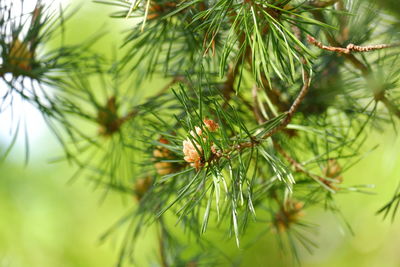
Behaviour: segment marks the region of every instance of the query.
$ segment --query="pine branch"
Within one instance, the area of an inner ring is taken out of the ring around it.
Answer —
[[[308,92],[311,82],[311,77],[308,70],[304,70],[303,75],[303,85],[297,97],[291,106],[287,113],[287,115],[285,118],[278,127],[275,128],[271,131],[263,136],[262,139],[266,139],[271,136],[283,129],[290,123],[292,119],[299,107],[301,103],[304,99]]]
[[[82,54],[89,46],[89,42],[70,47],[62,45],[48,53],[43,48],[58,30],[64,32],[63,19],[46,17],[41,2],[37,0],[34,11],[11,19],[8,5],[0,1],[0,11],[5,11],[0,20],[0,79],[7,87],[5,95],[1,95],[0,112],[14,99],[10,92],[25,101],[31,103],[47,118],[60,124],[70,140],[65,153],[78,168],[77,175],[83,170],[90,172],[91,180],[106,189],[135,196],[138,206],[121,219],[111,230],[128,223],[120,254],[120,266],[130,257],[140,231],[154,222],[159,226],[156,260],[162,267],[201,265],[201,253],[188,260],[161,217],[166,211],[201,242],[200,236],[210,227],[231,233],[237,243],[251,226],[250,221],[265,221],[265,215],[270,216],[268,225],[280,235],[284,233],[295,255],[297,242],[307,249],[315,245],[297,227],[309,226],[299,220],[306,205],[326,205],[341,188],[334,186],[342,181],[341,167],[335,159],[343,159],[345,169],[353,164],[351,160],[360,153],[370,118],[383,123],[388,119],[376,113],[377,102],[382,103],[389,112],[400,119],[400,108],[395,103],[400,74],[393,60],[393,71],[382,84],[372,69],[394,58],[387,50],[400,44],[362,45],[348,44],[350,37],[358,44],[373,43],[371,14],[356,8],[351,18],[345,7],[363,1],[325,0],[292,1],[232,0],[205,1],[101,0],[97,2],[121,8],[111,15],[116,18],[135,18],[141,21],[130,29],[123,42],[126,49],[120,61],[110,61],[95,54]],[[161,76],[172,79],[160,88],[140,88],[145,79]],[[381,212],[395,212],[399,205],[399,190]],[[46,84],[58,89],[54,94],[46,88],[26,90],[25,85],[29,82],[36,85]],[[383,50],[374,61],[368,62],[362,53]],[[390,26],[383,24],[377,27],[384,37],[390,35]],[[318,47],[322,57],[315,58],[309,49]],[[91,123],[87,128],[75,123],[74,119]],[[338,25],[339,32],[334,34],[328,31],[334,25]],[[371,87],[372,93],[362,89],[366,83]],[[145,90],[146,96],[139,100],[141,93],[135,90]],[[295,137],[286,135],[291,130],[296,131]],[[320,42],[323,33],[328,44]],[[61,135],[51,122],[62,144]],[[299,178],[293,176],[292,171],[299,172]],[[367,105],[367,96],[374,96]],[[350,70],[343,63],[350,62]],[[302,191],[301,185],[311,190]],[[132,76],[135,87],[130,85]],[[170,90],[175,84],[178,90]],[[42,100],[38,91],[44,94]]]
[[[244,149],[253,147],[260,144],[263,141],[267,139],[282,130],[286,128],[286,126],[290,123],[298,108],[308,92],[311,83],[311,79],[310,75],[306,69],[303,73],[303,84],[299,93],[297,97],[287,112],[285,118],[281,121],[279,125],[266,133],[260,138],[253,136],[250,141],[240,143],[231,148],[224,151],[216,151],[215,156],[211,158],[210,161],[229,155],[232,151],[241,151]]]
[[[307,34],[307,38],[308,42],[321,49],[327,50],[328,51],[346,54],[349,54],[355,52],[368,52],[387,48],[398,47],[400,44],[381,44],[377,45],[361,46],[355,45],[351,43],[346,46],[346,48],[330,46],[323,45],[322,43],[318,41],[313,37]]]
[[[334,187],[330,184],[333,184],[325,178],[321,176],[312,173],[305,168],[302,164],[297,161],[286,152],[278,142],[273,139],[273,143],[274,147],[278,153],[279,153],[292,165],[295,171],[303,173],[317,182],[323,187],[332,193],[335,193]]]

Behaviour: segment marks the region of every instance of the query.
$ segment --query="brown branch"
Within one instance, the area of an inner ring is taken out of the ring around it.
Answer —
[[[394,47],[399,46],[399,44],[382,44],[365,46],[361,46],[355,45],[351,43],[346,46],[346,48],[341,47],[329,46],[324,45],[313,37],[307,34],[307,38],[308,42],[321,49],[334,52],[346,54],[349,54],[353,52],[368,52],[382,49]]]
[[[282,148],[280,144],[273,140],[273,145],[276,151],[282,155],[294,168],[296,172],[304,172],[304,170],[303,165],[298,162],[293,158]]]
[[[307,69],[303,73],[303,84],[299,93],[295,100],[292,104],[287,112],[286,116],[282,122],[276,127],[262,136],[260,140],[255,137],[251,137],[251,141],[243,142],[233,146],[225,151],[216,151],[213,157],[210,158],[210,161],[218,159],[224,156],[229,158],[229,154],[234,151],[240,151],[246,148],[254,147],[254,146],[259,144],[261,141],[266,139],[285,128],[291,121],[298,108],[308,92],[310,86],[311,78]],[[254,87],[252,93],[253,97],[255,106],[253,108],[253,112],[255,115],[258,122],[261,123],[266,122],[262,115],[260,111],[257,107],[257,92],[258,88]],[[247,45],[245,48],[244,56],[247,62],[251,65],[253,64],[251,56],[251,48]],[[263,75],[262,84],[265,89],[269,88],[271,90],[270,85],[266,78]],[[239,39],[239,43],[243,45],[245,41],[243,33],[237,32]],[[233,86],[233,79],[228,78],[231,74],[236,72],[231,68],[228,77],[227,82],[231,81]],[[273,99],[279,101],[279,97],[274,96],[276,97]],[[229,88],[230,83],[226,83],[227,87],[225,88]],[[266,31],[269,29],[266,27]],[[302,63],[305,63],[304,59]]]
[[[368,76],[370,72],[369,68],[366,66],[360,61],[352,54],[343,54],[344,57],[351,62],[353,66],[360,70],[364,76]],[[324,33],[326,38],[330,45],[335,47],[339,47],[341,46],[339,42],[326,30],[324,30]],[[324,17],[323,13],[319,10],[313,10],[315,11],[311,11],[316,20],[326,23],[325,17]]]
[[[300,163],[292,157],[282,148],[280,144],[273,140],[273,145],[277,152],[283,156],[293,167],[296,172],[304,173],[306,175],[316,181],[325,188],[331,192],[335,193],[335,189],[331,186],[332,182],[321,176],[315,174],[309,171]]]
[[[292,104],[289,110],[288,110],[286,118],[284,119],[278,127],[276,127],[269,132],[267,132],[261,139],[265,139],[273,135],[279,131],[283,129],[291,122],[292,118],[298,109],[301,103],[304,99],[309,89],[311,81],[311,78],[308,72],[308,70],[305,70],[303,74],[303,85],[297,97],[293,103]]]
[[[222,157],[226,157],[229,158],[229,154],[235,151],[241,151],[247,148],[253,147],[259,144],[264,140],[270,137],[280,131],[284,129],[291,121],[298,108],[308,92],[310,86],[311,80],[310,74],[309,74],[307,69],[303,74],[303,84],[301,89],[297,97],[289,109],[285,118],[279,125],[263,135],[261,138],[251,137],[251,141],[248,141],[237,144],[224,151],[217,151],[212,158],[211,156],[210,161],[216,160]]]

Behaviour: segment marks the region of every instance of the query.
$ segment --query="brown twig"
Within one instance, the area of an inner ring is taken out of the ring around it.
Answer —
[[[366,66],[360,61],[352,54],[343,54],[343,55],[347,60],[351,62],[353,66],[360,70],[364,76],[368,76],[370,71],[367,66]],[[326,38],[330,45],[336,47],[340,47],[341,45],[327,30],[323,30]],[[323,13],[319,10],[313,10],[315,11],[311,11],[316,20],[326,23],[325,17],[324,17]]]
[[[301,103],[304,99],[306,95],[308,92],[310,86],[311,80],[310,73],[309,75],[308,70],[307,70],[303,72],[303,85],[297,97],[293,103],[292,104],[289,110],[288,110],[286,118],[284,119],[278,127],[276,127],[269,132],[266,133],[262,138],[262,139],[266,139],[281,130],[285,128],[291,121],[294,115],[298,109]]]
[[[382,44],[365,46],[361,46],[355,45],[351,43],[346,46],[346,48],[341,47],[329,46],[324,45],[313,37],[307,34],[307,38],[308,42],[321,49],[334,52],[346,54],[349,54],[353,52],[368,52],[382,49],[394,47],[399,46],[399,44]]]
[[[283,156],[293,167],[296,172],[300,172],[315,180],[316,181],[325,188],[331,192],[335,192],[334,188],[332,188],[331,182],[327,180],[327,179],[323,177],[310,172],[300,163],[292,157],[282,148],[280,144],[273,140],[273,145],[277,152]]]
[[[251,137],[250,141],[239,143],[224,151],[217,151],[211,159],[210,157],[210,161],[218,159],[222,157],[228,157],[229,159],[229,154],[234,151],[240,151],[244,149],[253,147],[259,144],[261,141],[266,139],[285,128],[291,121],[299,106],[304,99],[309,89],[311,81],[309,70],[305,70],[303,73],[303,84],[299,93],[295,100],[292,104],[289,109],[286,113],[285,119],[276,127],[270,131],[264,134],[261,138]],[[259,123],[265,122],[260,111],[257,108],[257,103],[255,103],[255,107],[253,107],[253,113],[255,114],[256,118]],[[247,44],[245,51],[244,56],[247,62],[251,65],[253,64],[251,56],[251,48]],[[244,44],[245,41],[243,33],[238,32],[239,39],[240,44]],[[265,76],[262,82],[265,88],[271,88]],[[257,88],[253,89],[253,99],[257,100]],[[227,81],[232,81],[232,79],[229,79],[229,73]],[[231,69],[231,74],[233,71],[233,69]],[[302,61],[305,63],[305,60]]]
[[[233,146],[225,151],[217,151],[214,155],[210,160],[210,161],[218,159],[222,157],[228,157],[229,159],[229,154],[234,151],[241,151],[247,148],[253,147],[259,144],[264,140],[270,137],[280,131],[284,129],[291,121],[298,108],[306,95],[309,89],[311,81],[310,75],[306,69],[303,74],[303,84],[301,89],[297,97],[289,109],[285,118],[279,125],[263,135],[261,138],[252,137],[250,141],[243,142]]]

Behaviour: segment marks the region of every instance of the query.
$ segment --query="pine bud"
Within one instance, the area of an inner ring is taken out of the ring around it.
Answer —
[[[207,140],[207,136],[204,135],[202,129],[196,125],[195,131],[190,131],[189,134],[194,138],[192,139],[188,138],[183,141],[183,146],[184,160],[190,164],[190,166],[194,167],[198,170],[204,165],[203,160],[203,150],[201,146],[194,140],[199,137],[203,138],[205,144]],[[219,126],[216,122],[210,119],[204,119],[203,122],[207,128],[210,132],[214,132],[218,130]],[[211,149],[212,153],[216,153],[216,148],[212,144]]]
[[[119,117],[117,113],[117,107],[116,98],[112,95],[107,101],[106,105],[98,110],[97,119],[98,124],[100,125],[99,134],[105,136],[110,136],[119,130],[122,123],[122,121]]]
[[[187,138],[187,139],[183,141],[183,146],[184,160],[189,163],[190,163],[191,166],[196,168],[197,169],[198,169],[203,166],[201,153],[202,153],[202,149],[200,145],[198,143]]]
[[[173,2],[157,3],[155,2],[157,1],[151,1],[147,17],[147,20],[149,20],[157,18],[171,11],[175,8],[177,4]]]
[[[23,42],[22,42],[18,39],[17,39],[12,42],[9,53],[9,62],[12,66],[17,67],[21,69],[26,71],[30,71],[32,68],[31,64],[33,59],[33,54],[29,49],[27,44]]]
[[[283,232],[289,229],[290,226],[295,223],[299,221],[300,217],[304,216],[303,209],[304,203],[293,200],[288,200],[280,209],[275,215],[274,222],[274,224],[278,232]]]
[[[330,178],[336,178],[341,174],[342,170],[342,169],[337,160],[333,159],[329,159],[327,162],[327,164],[323,170],[323,171],[325,175],[326,176]]]
[[[334,185],[343,182],[343,177],[340,175],[342,171],[342,169],[339,163],[334,159],[328,159],[327,164],[322,171],[325,176],[334,180],[335,181],[324,179],[323,178],[322,182],[334,190],[338,190],[340,189]]]
[[[203,121],[207,128],[210,132],[214,132],[218,130],[219,128],[219,124],[214,121],[210,119],[204,119]]]

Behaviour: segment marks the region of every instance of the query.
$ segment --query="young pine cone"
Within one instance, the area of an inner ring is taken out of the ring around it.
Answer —
[[[203,150],[201,146],[194,140],[198,137],[203,138],[204,144],[207,140],[207,136],[204,135],[202,129],[196,126],[195,129],[196,133],[191,130],[189,134],[194,138],[192,139],[188,138],[183,141],[183,146],[184,160],[190,164],[190,166],[194,167],[198,170],[204,165],[203,160]],[[204,119],[203,122],[208,130],[211,132],[217,131],[219,127],[218,123],[210,119]],[[212,145],[211,150],[215,151]]]

